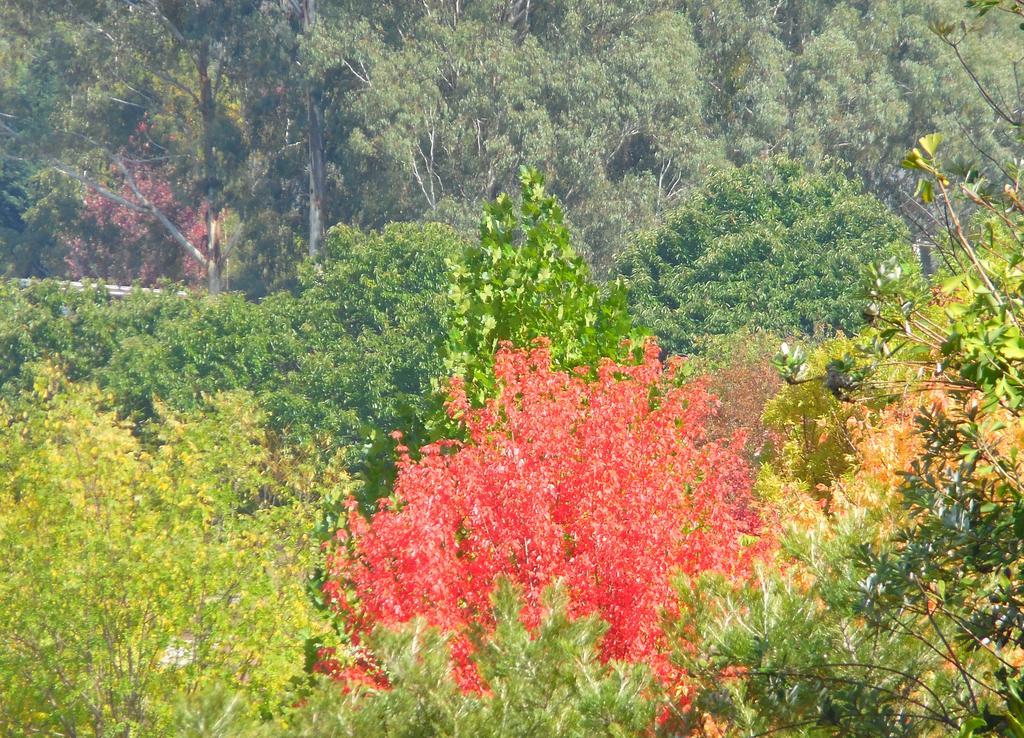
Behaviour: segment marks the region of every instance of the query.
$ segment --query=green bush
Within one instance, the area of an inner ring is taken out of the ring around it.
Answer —
[[[656,230],[643,234],[617,259],[617,271],[627,282],[630,307],[636,320],[659,336],[662,347],[674,353],[693,352],[704,335],[731,333],[746,326],[780,334],[850,332],[862,324],[859,283],[868,263],[893,256],[912,263],[906,229],[892,212],[836,169],[809,174],[796,163],[783,159],[772,159],[715,174]]]
[[[153,332],[158,325],[194,310],[195,298],[183,298],[173,293],[134,292],[120,300],[112,298],[99,284],[88,284],[80,291],[55,281],[46,280],[32,283],[26,288],[21,288],[13,281],[0,284],[0,388],[23,387],[25,382],[18,382],[25,364],[44,358],[59,359],[68,377],[75,380],[91,376],[98,369],[108,364],[120,345],[134,335]]]
[[[454,269],[449,294],[453,313],[445,355],[448,373],[465,379],[470,400],[480,403],[494,392],[493,358],[501,342],[508,341],[519,347],[528,347],[539,337],[550,339],[554,368],[595,367],[603,357],[624,359],[638,346],[639,331],[632,329],[622,286],[616,282],[603,291],[593,280],[586,264],[573,250],[558,199],[546,193],[542,176],[536,171],[524,168],[520,172],[521,200],[520,211],[506,194],[485,207],[479,244],[469,245]]]
[[[168,733],[176,696],[224,683],[250,691],[250,715],[279,713],[303,677],[303,640],[321,628],[302,585],[318,551],[310,536],[318,497],[349,493],[347,478],[335,469],[312,475],[307,455],[275,448],[268,440],[261,413],[245,392],[211,397],[201,411],[179,415],[159,409],[160,430],[152,443],[144,443],[107,407],[109,398],[91,384],[71,384],[46,365],[33,367],[33,389],[13,402],[0,402],[0,588],[0,734],[9,735],[164,736]]]
[[[0,388],[9,395],[26,386],[25,365],[45,357],[59,363],[71,379],[91,379],[113,395],[120,412],[142,422],[154,419],[159,402],[180,410],[198,407],[206,394],[242,388],[252,392],[266,412],[267,423],[291,443],[316,442],[328,451],[347,445],[353,463],[365,457],[364,445],[392,430],[420,428],[431,404],[431,382],[443,371],[439,351],[448,324],[447,259],[460,253],[464,244],[445,226],[396,224],[370,235],[343,226],[330,231],[321,261],[304,267],[296,293],[277,293],[259,304],[235,295],[211,297],[135,291],[122,300],[112,299],[100,286],[77,290],[46,280],[21,289],[7,283],[0,288]]]
[[[238,703],[223,693],[198,698],[184,705],[179,714],[178,732],[184,736],[285,736],[299,738],[379,736],[383,738],[518,738],[522,736],[569,738],[648,736],[653,733],[659,702],[654,680],[644,666],[601,662],[596,645],[607,626],[595,617],[569,619],[565,592],[557,588],[548,591],[549,611],[536,630],[529,630],[518,620],[522,603],[507,583],[495,595],[496,632],[482,642],[474,659],[489,690],[482,694],[462,692],[452,677],[447,643],[441,635],[416,620],[400,631],[377,630],[368,645],[379,658],[391,688],[377,691],[358,687],[344,695],[335,683],[323,686],[286,720],[287,726],[258,725],[238,709]]]
[[[286,320],[300,350],[265,399],[277,425],[303,437],[326,432],[337,438],[380,443],[392,430],[402,429],[415,439],[421,438],[424,419],[436,404],[432,397],[432,382],[444,372],[440,351],[450,323],[450,308],[446,293],[449,277],[449,261],[458,257],[465,244],[449,227],[438,225],[392,224],[370,235],[342,225],[330,230],[321,262],[304,266],[297,295],[273,295],[262,304],[265,310]]]

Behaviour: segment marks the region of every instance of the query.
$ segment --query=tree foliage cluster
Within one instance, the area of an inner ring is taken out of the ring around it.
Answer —
[[[678,608],[670,577],[710,570],[741,578],[752,560],[770,548],[771,534],[750,494],[751,474],[737,450],[743,438],[708,441],[705,426],[714,401],[699,382],[679,387],[674,369],[662,366],[657,345],[649,343],[642,363],[627,366],[603,361],[593,382],[580,374],[554,371],[547,345],[529,351],[501,348],[495,360],[500,393],[482,408],[471,408],[461,381],[453,385],[447,411],[465,423],[468,442],[445,440],[423,448],[416,462],[403,446],[393,499],[381,507],[368,522],[354,510],[339,531],[324,592],[355,647],[374,626],[399,624],[417,616],[451,634],[455,675],[465,690],[486,689],[471,659],[473,628],[490,627],[490,599],[499,578],[506,578],[522,589],[521,619],[531,628],[541,621],[543,589],[552,581],[562,581],[572,616],[596,614],[609,625],[600,645],[603,658],[646,663],[667,688],[680,694],[686,679],[667,659],[668,645],[658,624]],[[372,678],[379,673],[371,662],[352,674],[342,659],[324,666],[344,679]]]
[[[349,494],[350,483],[341,469],[315,471],[311,459],[268,443],[260,412],[246,392],[226,393],[209,398],[205,412],[175,413],[162,409],[158,437],[144,444],[110,408],[110,399],[91,384],[74,384],[49,364],[34,366],[32,389],[15,402],[0,402],[0,559],[4,570],[0,657],[0,730],[7,735],[51,734],[113,736],[166,734],[173,719],[175,694],[188,695],[219,685],[247,689],[251,717],[278,712],[303,681],[303,641],[322,629],[302,582],[317,552],[310,533],[319,496]]]
[[[384,4],[142,3],[11,4],[20,33],[1,52],[12,60],[0,96],[23,106],[0,120],[15,151],[0,171],[0,226],[20,239],[46,216],[73,223],[71,179],[99,198],[93,223],[149,240],[153,220],[202,268],[212,293],[225,286],[231,255],[281,264],[258,247],[309,215],[312,258],[294,272],[294,287],[253,303],[234,295],[135,291],[123,300],[50,282],[0,288],[0,602],[0,731],[13,734],[300,736],[312,735],[1024,736],[1024,587],[1022,249],[1024,207],[1016,164],[999,164],[1020,142],[1020,108],[992,56],[1017,39],[1024,7],[1016,0],[971,0],[969,21],[910,32],[939,3],[609,4]],[[924,209],[939,212],[941,275],[923,280],[897,218],[842,173],[839,158],[886,198],[914,187]],[[345,195],[345,221],[420,219],[457,223],[519,172],[519,200],[502,195],[485,208],[478,242],[441,222],[390,224],[369,233],[347,224],[316,237],[317,208]],[[924,135],[891,176],[870,163],[901,136],[889,124],[946,121],[936,96],[954,99],[970,87],[981,93],[955,110],[960,141]],[[594,262],[613,264],[624,282],[599,285],[577,253],[560,203],[522,160],[545,157]],[[676,209],[618,253],[597,248],[626,199],[600,198],[609,182],[649,209],[629,210],[630,227],[651,225],[669,201]],[[766,379],[765,332],[844,333],[808,350],[788,339],[774,360],[785,387]],[[969,72],[965,88],[942,82],[930,53],[944,47]],[[642,84],[684,70],[694,106]],[[964,171],[959,162],[969,145],[984,146],[991,166]],[[699,352],[692,361],[664,357],[645,327],[663,336],[669,352]],[[342,152],[317,164],[316,130]],[[718,134],[686,139],[677,114]],[[106,77],[89,73],[111,47],[119,51]],[[657,113],[633,109],[639,89]],[[889,80],[906,94],[880,102]],[[716,64],[671,65],[686,54]]]
[[[926,204],[937,203],[949,228],[939,250],[948,274],[931,285],[890,258],[867,268],[864,314],[871,324],[852,340],[835,340],[809,355],[786,344],[776,361],[789,385],[765,410],[765,421],[776,430],[778,446],[759,472],[758,491],[786,511],[776,556],[757,567],[751,582],[729,581],[711,572],[690,583],[673,624],[674,662],[693,682],[693,699],[682,723],[666,720],[647,730],[715,735],[742,734],[931,736],[1024,735],[1021,563],[1020,410],[1024,403],[1021,381],[1021,193],[1013,165],[994,181],[974,174],[960,179],[943,164],[939,136],[924,136],[904,160],[905,169],[919,175],[918,192]],[[529,406],[529,392],[518,392],[515,405],[493,418],[510,423]],[[972,3],[984,16],[995,10],[1021,15],[1020,3]],[[440,469],[456,468],[463,446],[439,457]],[[489,480],[520,455],[510,454],[487,469]],[[1017,127],[1011,113],[990,97],[995,112]],[[406,509],[400,505],[386,515],[397,520]],[[477,444],[494,442],[494,434],[472,439]],[[947,40],[956,29],[938,28]],[[393,547],[387,561],[399,566]]]
[[[854,287],[870,263],[893,258],[909,267],[915,260],[907,247],[908,233],[898,218],[877,199],[862,192],[858,184],[834,170],[811,175],[793,161],[769,160],[718,173],[704,183],[654,231],[641,234],[617,257],[616,268],[628,286],[629,304],[636,318],[651,329],[672,353],[693,353],[704,334],[727,335],[750,326],[782,335],[851,332],[861,325],[861,297]]]
[[[385,432],[410,425],[426,412],[433,378],[442,370],[437,350],[448,322],[446,259],[457,254],[462,244],[452,231],[444,227],[395,225],[370,236],[341,226],[330,233],[322,260],[304,271],[297,292],[277,294],[259,304],[231,294],[215,300],[200,295],[176,293],[172,287],[160,292],[134,292],[123,299],[114,299],[98,284],[79,291],[53,282],[39,282],[25,289],[5,284],[0,332],[4,356],[0,382],[9,392],[24,386],[31,378],[25,371],[35,361],[46,357],[59,362],[71,379],[95,381],[114,397],[118,410],[140,422],[155,419],[159,402],[185,411],[201,405],[206,394],[246,388],[266,411],[268,424],[294,443],[321,442],[326,447],[359,446],[365,439],[364,426],[381,427]]]
[[[764,409],[765,451],[754,487],[735,418],[711,436],[717,401],[674,360],[667,374],[652,342],[638,364],[623,292],[601,292],[568,244],[559,206],[527,170],[518,208],[502,198],[484,214],[480,244],[466,244],[447,226],[394,225],[372,235],[339,226],[296,290],[253,303],[238,298],[135,292],[123,301],[46,282],[4,296],[15,309],[6,327],[4,489],[11,501],[1,531],[10,537],[11,642],[1,666],[12,729],[88,728],[101,734],[356,735],[372,723],[401,735],[532,729],[545,734],[722,735],[731,730],[916,736],[936,730],[1001,732],[1018,720],[1014,509],[1001,507],[1014,477],[1014,338],[1008,293],[992,293],[969,271],[937,299],[891,261],[869,270],[872,325],[855,341],[837,338],[807,358],[794,350],[779,359],[791,384]],[[366,456],[330,453],[387,435],[388,422],[411,429],[388,497],[374,504],[336,471],[338,463],[365,469]],[[704,341],[701,367],[750,375],[764,361],[749,333]],[[932,390],[940,412],[963,415],[914,423],[917,400],[886,408],[893,383]],[[989,249],[1013,243],[1013,215],[998,207],[976,221]],[[866,387],[886,390],[864,408],[841,404],[817,377],[847,376],[845,397]],[[974,257],[992,284],[1011,284],[1015,262]],[[887,366],[897,339],[897,358],[941,368],[936,380]],[[577,326],[559,350],[550,347],[551,314]],[[330,552],[307,600],[301,584],[317,567],[319,541]],[[437,422],[439,386],[449,390],[448,426]],[[119,560],[117,588],[93,568]],[[70,595],[82,604],[75,617],[54,614]],[[48,599],[33,604],[38,576],[50,577]],[[720,356],[731,339],[748,352],[733,362]],[[907,162],[938,171],[932,151]],[[860,352],[879,366],[828,358]],[[971,230],[957,252],[973,264]],[[41,528],[54,551],[34,545]],[[948,471],[954,491],[935,491]],[[956,491],[979,499],[949,505]]]
[[[924,215],[907,200],[914,182],[890,166],[921,130],[947,130],[956,160],[992,171],[1010,150],[960,60],[1002,101],[1014,96],[1007,60],[1015,58],[1016,38],[990,16],[971,20],[970,32],[937,34],[928,29],[962,17],[958,0],[718,2],[561,0],[548,4],[489,0],[374,3],[300,0],[174,3],[161,0],[74,2],[13,0],[3,6],[0,89],[4,162],[0,180],[4,269],[20,277],[69,274],[121,281],[204,274],[211,289],[240,288],[255,294],[293,283],[302,254],[322,251],[324,223],[340,222],[375,230],[392,221],[441,221],[469,234],[481,204],[514,187],[520,166],[539,166],[571,213],[577,248],[604,274],[637,228],[653,228],[712,172],[780,154],[815,168],[827,158],[848,163],[865,181],[870,191],[915,222]],[[131,259],[99,258],[115,243],[133,253]],[[89,259],[74,243],[92,245]]]

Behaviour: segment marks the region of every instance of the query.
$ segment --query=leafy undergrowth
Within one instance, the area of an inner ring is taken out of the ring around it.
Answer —
[[[599,616],[609,627],[599,644],[602,659],[647,664],[677,704],[686,704],[686,675],[672,661],[662,619],[678,614],[680,602],[672,576],[715,570],[734,580],[748,576],[753,561],[772,549],[773,534],[751,496],[752,473],[743,456],[743,433],[723,441],[709,441],[704,430],[716,403],[702,382],[678,383],[679,362],[664,366],[655,343],[650,341],[639,364],[601,363],[594,382],[577,373],[552,370],[548,346],[542,343],[530,350],[500,349],[495,367],[500,393],[482,408],[471,408],[459,382],[453,383],[447,410],[465,423],[468,441],[442,441],[423,448],[416,460],[403,448],[394,492],[367,521],[353,507],[330,555],[330,574],[323,590],[349,640],[348,648],[324,654],[319,668],[346,682],[387,686],[391,675],[365,638],[378,626],[397,626],[418,617],[449,636],[457,684],[468,693],[492,686],[473,661],[478,635],[496,627],[490,600],[500,579],[507,579],[522,591],[521,621],[532,630],[544,620],[543,591],[554,581],[562,582],[569,617]]]

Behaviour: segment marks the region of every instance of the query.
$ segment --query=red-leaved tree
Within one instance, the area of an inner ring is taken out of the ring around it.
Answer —
[[[547,347],[528,350],[501,349],[495,359],[500,395],[481,409],[471,408],[459,383],[452,385],[448,412],[466,422],[468,442],[446,441],[427,446],[416,461],[402,447],[394,496],[368,520],[352,510],[332,552],[325,594],[356,642],[376,625],[392,626],[419,616],[451,635],[455,675],[465,690],[483,688],[471,661],[470,628],[491,625],[490,597],[500,576],[510,579],[524,591],[523,622],[532,628],[541,619],[541,591],[559,578],[569,590],[571,615],[597,614],[611,626],[602,641],[602,657],[648,663],[666,686],[679,685],[683,677],[669,662],[662,617],[680,611],[672,574],[718,570],[730,576],[745,576],[753,559],[770,544],[764,523],[751,499],[751,472],[742,455],[743,437],[708,442],[704,427],[717,402],[700,381],[677,386],[677,365],[664,366],[652,341],[639,365],[601,364],[595,381],[579,373],[552,371]],[[353,669],[327,659],[320,667],[346,679],[365,677],[372,663]]]
[[[204,266],[186,255],[149,213],[130,208],[92,189],[85,189],[81,222],[73,234],[69,234],[66,261],[71,276],[97,278],[108,282],[127,283],[137,280],[150,285],[162,277],[198,284],[205,274]],[[206,231],[205,213],[178,202],[160,168],[147,163],[136,163],[131,166],[131,175],[135,185],[146,199],[177,224],[187,238],[194,243],[204,243]],[[126,183],[118,194],[126,202],[137,204],[138,198]]]

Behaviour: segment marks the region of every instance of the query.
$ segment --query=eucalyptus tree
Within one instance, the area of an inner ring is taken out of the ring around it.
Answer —
[[[652,223],[656,213],[705,170],[710,153],[699,114],[697,56],[688,20],[674,11],[672,2],[561,2],[555,3],[403,2],[347,4],[341,16],[324,22],[313,51],[323,73],[337,76],[337,92],[325,109],[331,150],[345,173],[338,216],[374,227],[388,220],[416,218],[447,221],[468,230],[475,224],[480,203],[516,188],[520,165],[537,166],[546,172],[552,191],[563,199],[580,243],[596,262],[606,264],[618,241],[638,223]]]
[[[7,4],[3,12],[8,33],[31,39],[27,50],[37,77],[60,90],[41,106],[30,100],[16,101],[15,110],[4,111],[3,128],[8,155],[43,162],[97,194],[160,225],[168,247],[180,249],[204,271],[210,292],[222,290],[228,256],[244,231],[238,217],[245,211],[246,190],[265,165],[262,155],[251,150],[251,122],[247,117],[256,103],[274,96],[279,69],[286,67],[287,19],[280,6],[260,0],[195,0],[185,3],[162,0],[110,0],[29,2],[18,0]],[[180,201],[202,215],[203,228],[191,229],[158,205],[150,180],[155,169]]]
[[[353,1],[328,3],[309,50],[318,78],[331,81],[324,102],[327,158],[334,165],[330,212],[373,228],[393,219],[444,220],[469,231],[480,203],[515,187],[515,174],[523,163],[543,169],[553,192],[563,200],[581,249],[597,267],[607,268],[631,231],[652,225],[714,169],[780,153],[814,167],[826,156],[850,163],[872,192],[907,215],[923,215],[909,200],[914,183],[892,163],[912,141],[907,130],[945,129],[961,159],[986,163],[976,149],[998,153],[1006,143],[991,133],[990,113],[976,103],[973,82],[931,27],[960,12],[960,0],[783,1],[719,0],[711,3],[562,0],[543,4],[486,0],[376,3]],[[1015,40],[996,24],[986,23],[962,45],[963,56],[983,67],[999,68],[1016,57]]]
[[[916,130],[943,130],[947,135],[947,145],[964,167],[993,170],[994,163],[1009,153],[1007,136],[992,125],[992,115],[976,93],[974,79],[961,67],[956,54],[936,31],[943,23],[963,18],[961,0],[879,0],[875,2],[800,0],[761,3],[744,0],[718,0],[713,3],[687,3],[685,8],[701,52],[702,109],[712,137],[722,142],[724,155],[737,166],[763,155],[783,154],[813,166],[826,157],[850,163],[872,193],[914,220],[930,217],[913,202],[914,179],[894,165],[913,142]],[[959,53],[985,80],[1010,94],[1007,84],[1020,57],[1019,43],[1008,27],[989,18],[967,18]]]
[[[1015,37],[989,17],[967,20],[968,35],[952,44],[932,31],[959,14],[961,0],[803,0],[706,2],[617,0],[397,0],[385,4],[360,0],[43,0],[13,0],[0,7],[0,118],[6,155],[54,163],[79,180],[98,185],[162,234],[157,248],[176,248],[220,288],[227,270],[251,292],[292,284],[303,253],[317,253],[325,225],[338,222],[373,229],[397,220],[442,221],[471,233],[481,203],[515,187],[520,165],[538,166],[565,206],[577,249],[604,273],[633,230],[651,227],[715,169],[781,153],[814,168],[826,157],[848,162],[871,192],[909,218],[929,220],[934,214],[910,201],[913,179],[892,164],[914,140],[908,131],[943,130],[947,149],[961,167],[991,172],[1010,150],[961,62],[1010,100],[1010,67],[1019,56]],[[74,202],[33,164],[33,186],[19,206],[28,231],[79,227]],[[203,217],[196,236],[160,208],[139,180],[138,167],[155,167],[182,207]],[[23,274],[49,239],[19,236],[15,260]],[[225,252],[236,236],[230,271]],[[131,250],[134,235],[116,246]]]

